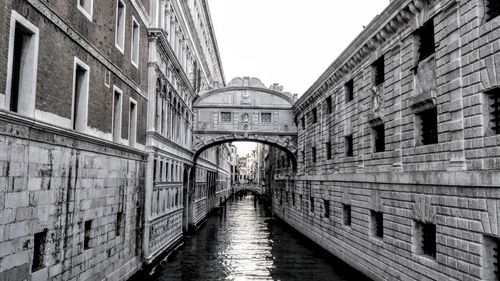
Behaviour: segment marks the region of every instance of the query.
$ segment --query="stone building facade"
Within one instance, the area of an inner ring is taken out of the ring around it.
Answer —
[[[192,105],[199,92],[210,90],[214,85],[225,84],[218,48],[215,39],[208,7],[206,1],[151,0],[149,8],[151,25],[148,30],[150,54],[148,67],[149,91],[149,108],[147,134],[147,149],[149,156],[146,180],[146,195],[144,249],[146,261],[151,262],[163,253],[176,246],[181,240],[184,232],[191,228],[195,228],[204,220],[211,209],[220,203],[215,194],[223,193],[227,199],[229,190],[228,184],[230,169],[225,165],[229,148],[225,146],[216,146],[206,150],[195,166],[192,149],[193,112]]]
[[[337,256],[375,280],[498,280],[500,235],[498,215],[500,210],[499,136],[500,66],[499,38],[500,34],[500,7],[496,1],[482,0],[459,1],[451,0],[393,0],[381,15],[377,16],[295,104],[295,117],[298,128],[297,171],[293,171],[283,153],[276,151],[270,161],[276,170],[273,193],[275,213],[295,228]]]
[[[127,0],[109,1],[43,1],[36,0],[19,1],[5,0],[0,6],[0,168],[0,272],[2,280],[94,280],[127,278],[140,267],[142,237],[141,224],[144,205],[144,190],[147,98],[148,76],[143,66],[147,65],[148,51],[147,27],[148,21],[141,3]]]
[[[216,146],[203,153],[194,169],[192,146],[192,104],[199,92],[209,90],[216,84],[224,84],[224,78],[206,1],[121,0],[105,1],[83,0],[73,1],[5,0],[0,6],[0,280],[125,280],[179,241],[187,227],[203,221],[210,209],[229,196],[230,168],[226,165],[229,154],[229,146]],[[205,176],[199,182],[208,183],[200,193],[213,195],[195,199],[195,169]]]

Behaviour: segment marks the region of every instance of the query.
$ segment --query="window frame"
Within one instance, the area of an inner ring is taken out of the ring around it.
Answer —
[[[138,127],[137,118],[137,114],[138,116],[137,109],[137,101],[130,97],[129,98],[129,117],[128,132],[128,136],[129,146],[134,147],[136,146],[137,142],[137,125]],[[132,105],[134,105],[134,112],[132,112]]]
[[[136,17],[132,16],[131,38],[131,64],[138,69],[139,68],[140,56],[140,33],[141,31],[139,22],[134,18]],[[137,54],[135,59],[134,55],[134,49],[137,48]],[[137,30],[137,36],[135,39],[135,33]]]
[[[354,79],[351,79],[344,84],[345,96],[345,102],[348,103],[354,100]]]
[[[115,85],[113,85],[112,106],[112,136],[113,142],[120,143],[122,138],[123,112],[123,91]],[[114,102],[115,97],[115,93],[117,93],[120,95],[119,104],[118,123],[119,124],[115,124],[115,100]],[[118,132],[115,132],[118,127],[116,126],[119,126]],[[119,134],[116,137],[115,134]]]
[[[71,119],[72,129],[81,132],[86,132],[88,124],[88,104],[90,89],[90,67],[85,63],[77,57],[74,57],[73,72],[73,80],[72,103],[72,112]],[[76,86],[77,86],[76,75],[77,67],[84,69],[86,73],[83,84],[86,88],[80,95],[83,94],[83,97],[79,96],[78,109],[75,104],[77,91]],[[74,119],[80,115],[84,116],[81,124],[77,124],[77,120]],[[79,103],[81,99],[85,103]],[[79,114],[76,114],[78,110]]]
[[[115,47],[123,54],[124,54],[125,48],[126,20],[126,5],[124,1],[122,0],[117,0],[115,24]],[[121,25],[123,27],[123,31],[119,31],[118,25],[119,23],[119,16],[120,2],[123,6],[123,17]],[[123,42],[118,42],[119,38],[119,32],[123,33],[122,34],[122,38],[121,41]],[[121,43],[121,47],[120,45],[119,43]]]
[[[38,59],[39,51],[39,29],[33,24],[14,10],[11,11],[10,30],[8,48],[7,71],[5,95],[4,107],[7,111],[14,112],[18,114],[30,117],[35,117],[36,90],[37,82]],[[18,102],[17,111],[10,111],[11,87],[12,87],[14,51],[14,43],[17,23],[19,24],[24,28],[32,32],[33,40],[31,43],[33,49],[31,61],[32,62],[30,74],[31,74],[31,83],[30,87],[27,87],[29,91],[18,91]],[[21,100],[25,102],[22,106],[18,106]]]
[[[85,0],[77,0],[77,7],[80,12],[91,22],[93,21],[93,7],[94,1],[92,0],[86,0],[88,1],[90,1],[90,11],[88,11],[81,5],[81,1],[85,1]]]

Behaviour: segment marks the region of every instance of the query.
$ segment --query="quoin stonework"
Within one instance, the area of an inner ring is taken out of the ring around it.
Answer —
[[[373,280],[500,280],[500,4],[495,0],[392,0],[382,14],[377,16],[301,97],[284,91],[278,83],[266,87],[258,78],[238,77],[226,82],[207,0],[84,0],[72,1],[4,0],[0,6],[0,280],[125,280],[154,265],[181,244],[186,233],[193,232],[236,191],[238,184],[257,184],[253,191],[270,198],[274,215]],[[254,141],[260,143],[256,151],[239,159],[233,141]]]

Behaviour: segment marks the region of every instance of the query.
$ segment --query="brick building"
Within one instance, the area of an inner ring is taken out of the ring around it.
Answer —
[[[217,146],[206,151],[198,161],[199,178],[195,178],[191,139],[192,103],[198,92],[225,83],[206,1],[121,0],[105,1],[82,0],[74,1],[5,0],[0,7],[0,280],[113,280],[126,279],[141,268],[144,262],[150,262],[182,238],[183,225],[195,225],[201,222],[213,206],[229,195],[229,146]],[[204,197],[194,198],[194,179],[202,185]]]
[[[500,202],[499,184],[500,130],[498,131],[500,88],[499,66],[500,8],[497,1],[483,0],[458,1],[393,0],[381,15],[377,16],[295,104],[295,116],[298,127],[298,168],[295,175],[281,152],[276,151],[269,163],[282,172],[274,177],[274,209],[277,215],[328,250],[375,280],[498,280],[499,248],[500,241],[498,217]]]

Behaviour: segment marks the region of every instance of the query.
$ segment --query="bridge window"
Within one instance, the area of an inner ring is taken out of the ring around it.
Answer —
[[[484,238],[484,246],[483,250],[485,254],[483,261],[484,273],[483,280],[500,280],[500,239],[496,237],[486,236]]]
[[[328,200],[324,200],[324,216],[325,218],[329,218],[330,216],[330,201]]]
[[[261,113],[261,122],[264,123],[271,123],[272,121],[272,114],[270,113]]]
[[[381,152],[385,151],[385,126],[386,125],[383,124],[375,126],[372,129],[373,138],[374,152]]]
[[[433,108],[425,110],[417,114],[416,115],[416,127],[418,131],[419,138],[416,142],[425,145],[434,144],[438,143],[438,139],[437,116],[437,108],[433,106]]]
[[[500,2],[497,0],[486,0],[486,9],[487,21],[489,21],[495,18],[500,15]]]
[[[232,118],[232,113],[230,112],[221,112],[221,122],[225,122],[226,123],[231,122]]]
[[[428,256],[434,258],[436,257],[436,225],[431,223],[426,223],[415,221],[415,242],[416,246],[417,254],[422,255]]]
[[[355,80],[351,79],[344,85],[345,93],[345,97],[346,103],[352,101],[354,98],[354,81]]]
[[[326,153],[326,157],[328,160],[332,159],[332,151],[331,142],[327,142],[325,146]]]
[[[486,93],[486,97],[487,95],[489,101],[490,123],[490,127],[494,133],[495,134],[500,134],[500,88],[496,88],[487,92]]]
[[[312,162],[315,163],[316,163],[317,159],[316,154],[316,147],[312,147]]]
[[[45,230],[41,232],[35,233],[34,238],[33,245],[34,243],[33,252],[32,272],[38,271],[39,269],[44,268],[44,262],[45,248],[46,242],[47,230]]]
[[[317,123],[318,119],[317,112],[317,108],[313,108],[311,112],[312,116],[312,122],[313,124]]]
[[[432,19],[427,21],[424,25],[415,31],[415,38],[418,45],[417,54],[418,58],[417,59],[417,63],[422,61],[430,56],[435,53],[434,23]]]
[[[343,204],[343,217],[344,225],[349,226],[351,226],[351,205],[349,205]]]
[[[374,79],[373,81],[374,81],[375,86],[378,86],[382,84],[385,80],[385,69],[384,56],[381,56],[380,58],[375,61],[372,65],[372,71]]]
[[[331,114],[333,110],[332,109],[332,97],[330,96],[328,96],[325,101],[326,105],[325,104],[326,108],[326,112],[327,114]]]
[[[352,135],[345,136],[345,152],[347,157],[352,157],[353,155],[353,135],[351,134]]]
[[[383,238],[383,212],[371,211],[371,225],[372,235],[376,237]]]

